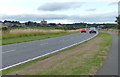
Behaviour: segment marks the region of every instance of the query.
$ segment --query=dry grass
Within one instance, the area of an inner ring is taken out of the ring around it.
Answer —
[[[0,45],[12,44],[15,43],[27,42],[28,41],[39,40],[55,37],[62,36],[75,33],[79,32],[79,30],[65,30],[51,29],[10,29],[12,30],[7,29],[9,30],[0,31],[1,35],[0,35],[2,42],[2,44],[1,43],[0,41]]]
[[[108,31],[118,34],[118,30],[116,29],[109,29]]]
[[[0,37],[2,37],[4,39],[14,38],[18,37],[31,36],[41,35],[50,34],[58,33],[71,32],[77,32],[80,30],[66,30],[68,31],[62,30],[49,30],[35,29],[11,29],[13,30],[2,31],[4,32],[0,31],[0,32],[2,35]]]
[[[119,32],[119,30],[115,29],[107,29],[109,30],[106,29],[101,31],[102,32],[112,32],[118,34]]]

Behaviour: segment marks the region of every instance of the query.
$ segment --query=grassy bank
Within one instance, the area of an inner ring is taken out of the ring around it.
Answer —
[[[2,37],[1,35],[2,39],[2,45],[9,44],[17,43],[31,41],[35,40],[39,40],[48,38],[62,36],[74,33],[79,32],[79,30],[66,30],[68,31],[60,30],[49,30],[35,29],[15,29],[11,30],[7,30],[2,32]]]
[[[101,31],[104,32],[112,32],[116,34],[119,34],[119,30],[117,29],[105,29]]]
[[[111,44],[112,38],[110,34],[106,33],[100,33],[98,36],[90,41],[88,41],[82,44],[74,46],[65,50],[50,55],[33,61],[17,66],[3,71],[3,74],[7,74],[14,75],[12,74],[29,75],[78,75],[95,74],[96,72],[101,66],[103,62],[106,58],[109,48],[109,47]]]

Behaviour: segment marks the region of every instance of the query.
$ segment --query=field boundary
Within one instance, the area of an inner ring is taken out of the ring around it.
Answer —
[[[21,64],[26,63],[30,61],[32,61],[36,59],[41,58],[54,53],[61,51],[68,48],[82,43],[92,39],[92,38],[96,37],[99,33],[98,31],[95,35],[87,39],[77,43],[70,45],[60,49],[53,51],[49,53],[47,53],[43,55],[30,59],[29,59],[25,61],[23,61],[13,65],[0,69],[0,71],[2,71],[16,66]]]

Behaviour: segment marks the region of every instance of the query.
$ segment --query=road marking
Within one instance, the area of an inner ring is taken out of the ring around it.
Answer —
[[[16,49],[8,51],[1,52],[3,53],[6,53],[15,51]]]
[[[95,35],[87,39],[77,43],[70,45],[60,49],[53,51],[49,53],[47,53],[43,55],[30,59],[29,59],[25,61],[23,61],[13,65],[5,67],[5,68],[0,69],[0,71],[8,69],[13,67],[27,62],[32,61],[39,58],[52,54],[60,51],[73,46],[76,45],[77,45],[84,42],[89,40],[93,38],[98,35],[98,31]]]

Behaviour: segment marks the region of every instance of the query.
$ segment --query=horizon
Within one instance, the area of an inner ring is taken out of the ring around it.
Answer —
[[[51,22],[47,22],[47,24],[53,23],[58,24],[70,24],[81,23],[94,24],[118,24],[115,22],[96,22],[98,23],[92,22],[93,23],[89,22],[80,22],[68,23],[61,23],[57,22],[59,23]],[[30,22],[28,21],[21,21],[23,22],[19,21],[17,21],[21,23]],[[41,23],[41,21],[39,22],[33,21],[29,21],[32,22]],[[3,23],[5,21],[4,19],[2,22]],[[7,21],[12,21],[10,20],[6,20]],[[13,21],[14,21],[14,20],[13,19]],[[45,21],[46,21],[46,20],[45,19]]]

